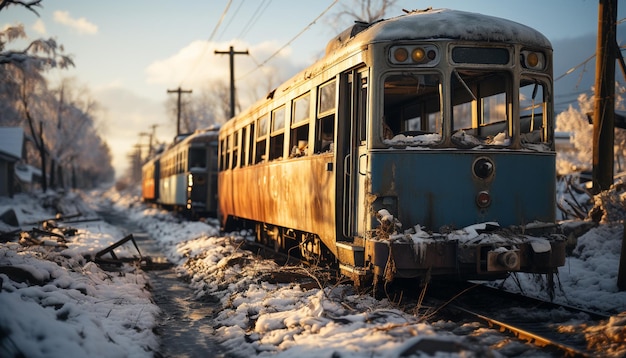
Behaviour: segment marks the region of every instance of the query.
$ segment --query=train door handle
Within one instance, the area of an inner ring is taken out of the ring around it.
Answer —
[[[349,165],[349,159],[351,158],[352,154],[349,154],[344,157],[344,161],[343,166],[345,175],[350,176],[351,174],[351,169]]]
[[[366,171],[367,165],[367,154],[364,153],[359,156],[358,167],[358,171],[360,175],[366,175],[366,172],[362,172],[360,168],[364,168]],[[365,158],[365,162],[364,165],[361,165],[363,158]]]

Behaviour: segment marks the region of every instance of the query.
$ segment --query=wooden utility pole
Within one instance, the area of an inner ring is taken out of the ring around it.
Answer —
[[[617,5],[617,0],[599,0],[598,33],[596,56],[596,79],[595,86],[596,90],[594,107],[593,130],[593,190],[595,194],[610,188],[613,183],[614,150],[615,96],[615,62],[619,59],[622,71],[626,71],[623,59],[616,41]],[[626,291],[626,220],[623,224],[624,228],[618,273],[617,284],[620,291]]]
[[[181,94],[184,93],[192,93],[192,90],[182,90],[181,87],[176,88],[178,89],[172,90],[167,90],[167,93],[176,93],[178,94],[177,103],[177,125],[176,136],[177,138],[180,134],[180,129],[181,109]]]
[[[615,102],[615,62],[617,57],[616,44],[617,0],[599,0],[598,23],[598,34],[596,56],[596,70],[595,93],[593,120],[593,169],[592,173],[593,183],[593,192],[596,194],[604,190],[608,190],[613,183],[614,149],[614,122],[615,114],[614,110]]]
[[[229,54],[230,58],[230,114],[231,118],[235,116],[235,89],[234,68],[234,55],[242,54],[247,55],[249,54],[247,50],[245,51],[234,51],[234,49],[231,45],[229,51],[215,51],[215,54]]]

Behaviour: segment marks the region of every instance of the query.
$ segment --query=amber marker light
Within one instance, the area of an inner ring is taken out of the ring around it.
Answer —
[[[408,58],[408,51],[404,48],[396,48],[393,54],[395,61],[400,62],[405,62]]]
[[[417,63],[421,63],[425,58],[426,57],[426,53],[424,49],[418,47],[413,50],[411,56],[413,61]]]
[[[523,66],[526,68],[538,70],[542,70],[546,67],[544,55],[540,52],[530,51],[522,51],[523,59]]]
[[[527,57],[527,62],[529,66],[534,68],[535,67],[538,65],[539,61],[538,55],[536,53],[532,52],[533,53],[529,53]]]

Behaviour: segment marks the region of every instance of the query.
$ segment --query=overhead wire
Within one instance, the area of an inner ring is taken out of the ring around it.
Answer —
[[[271,3],[271,0],[262,0],[250,19],[244,27],[241,32],[238,36],[238,38],[244,38],[251,29],[253,26],[259,19]]]
[[[213,39],[216,33],[224,19],[232,3],[232,0],[229,0],[224,9],[219,19],[207,41],[204,44],[203,49],[201,53],[196,59],[192,65],[189,69],[186,76],[179,82],[179,87],[181,87],[183,82],[185,82],[197,67],[207,50],[210,43]]]
[[[596,57],[596,54],[594,53],[583,61],[575,66],[569,69],[559,76],[554,79],[554,83],[569,75],[576,71],[578,69],[582,67],[583,69],[579,76],[578,80],[575,87],[577,89],[581,82],[584,75],[586,71],[585,69],[587,64]],[[555,100],[558,97],[562,99],[558,102],[555,102],[555,106],[565,106],[569,104],[577,101],[577,97],[581,94],[589,91],[583,90],[584,91],[579,91],[567,93],[555,96]],[[616,22],[616,25],[618,25],[626,22],[626,17]],[[626,45],[617,47],[622,51],[626,50]],[[573,99],[568,99],[572,96],[576,97]]]
[[[222,38],[221,37],[230,26],[234,20],[235,19],[237,18],[237,14],[238,14],[242,7],[245,2],[245,0],[242,0],[237,8],[226,25],[224,26],[220,35],[218,38]]]
[[[241,79],[246,77],[266,64],[277,55],[285,48],[288,46],[305,32],[309,29],[323,16],[334,6],[340,1],[338,0],[334,0],[327,8],[320,13],[317,17],[295,36],[277,50],[260,64],[242,76],[238,77],[237,80]]]
[[[594,54],[589,57],[579,64],[567,70],[566,72],[559,76],[554,79],[554,83],[555,82],[570,74],[579,68],[583,66],[584,66],[596,56],[595,52]],[[615,25],[623,24],[622,23],[626,22],[626,18],[625,18],[618,20]],[[626,46],[620,46],[619,48],[622,50],[626,49]]]

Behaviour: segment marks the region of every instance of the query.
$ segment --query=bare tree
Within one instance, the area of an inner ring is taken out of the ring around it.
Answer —
[[[35,9],[35,7],[41,7],[41,4],[42,0],[22,1],[24,0],[0,0],[0,11],[11,6],[22,6],[39,16],[38,12]]]
[[[370,23],[383,18],[387,13],[390,10],[395,6],[397,0],[353,0],[347,3],[341,3],[341,8],[337,15],[337,18],[348,18],[352,21],[356,21]]]
[[[215,125],[220,125],[230,118],[230,93],[227,84],[223,81],[216,80],[197,91],[195,89],[193,95],[184,96],[181,100],[181,133],[190,133],[198,129],[205,128]],[[167,99],[166,107],[167,112],[170,113],[172,118],[177,118],[177,100],[172,97]]]
[[[54,171],[50,178],[63,178],[61,167],[79,168],[88,173],[95,173],[102,179],[108,179],[114,173],[108,148],[95,131],[91,112],[96,108],[95,102],[84,95],[87,91],[80,91],[81,97],[75,95],[74,87],[64,81],[58,90],[50,90],[43,75],[45,71],[54,68],[66,68],[73,65],[72,58],[63,54],[63,48],[53,39],[32,41],[22,50],[7,49],[7,45],[18,39],[27,39],[23,26],[19,24],[0,30],[0,73],[3,79],[0,84],[0,124],[25,127],[35,151],[29,145],[26,161],[33,163],[35,158],[39,159],[43,177],[42,188],[47,189],[47,169]],[[38,15],[35,8],[41,6],[41,0],[28,1],[8,0],[0,0],[0,11],[12,5],[22,6]],[[86,162],[82,159],[92,156],[88,160],[98,159],[92,162]]]

